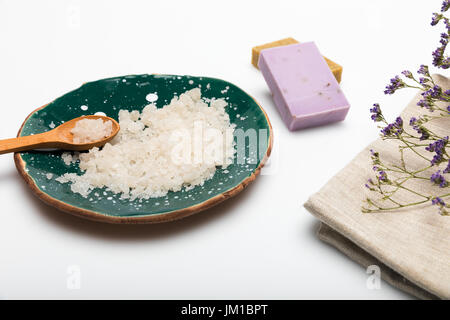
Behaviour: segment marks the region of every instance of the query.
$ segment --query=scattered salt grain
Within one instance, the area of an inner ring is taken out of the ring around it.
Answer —
[[[221,90],[221,93],[224,94],[228,92],[229,88],[229,86],[226,86],[224,90]]]
[[[79,160],[79,154],[80,153],[76,152],[73,154],[69,152],[63,152],[61,156],[62,159],[66,165],[70,165],[74,163]]]
[[[158,95],[155,93],[149,93],[148,95],[147,93],[146,99],[147,101],[152,103],[153,102],[157,101],[158,99]]]

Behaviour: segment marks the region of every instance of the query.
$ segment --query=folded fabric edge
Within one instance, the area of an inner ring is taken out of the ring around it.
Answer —
[[[320,240],[332,246],[341,252],[349,258],[365,268],[372,265],[375,265],[379,267],[381,272],[381,277],[384,281],[397,288],[407,293],[420,299],[429,300],[438,300],[440,298],[419,287],[380,261],[358,246],[353,242],[323,222],[320,222],[319,228],[317,231],[317,235]]]
[[[366,249],[371,246],[366,243],[365,245],[359,242],[355,239],[351,239],[351,230],[344,225],[338,223],[332,219],[328,216],[322,214],[315,209],[315,203],[320,200],[314,198],[315,195],[312,195],[304,205],[304,206],[311,214],[317,218],[323,223],[329,226],[343,237],[347,239],[353,243],[362,250],[369,254],[375,259],[384,265],[385,265],[391,269],[396,270],[382,259],[380,254],[373,248],[371,249],[376,251],[370,251]],[[436,292],[431,292],[409,278],[405,275],[398,271],[395,271],[400,275],[412,283],[416,286],[427,292],[431,294],[440,298],[444,298],[434,293]]]

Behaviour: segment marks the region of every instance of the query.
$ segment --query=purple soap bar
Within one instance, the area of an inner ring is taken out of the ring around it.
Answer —
[[[290,130],[295,130],[303,128],[317,126],[333,122],[344,120],[348,112],[349,104],[333,74],[316,46],[313,42],[303,43],[265,49],[261,51],[258,65],[272,93],[274,101],[284,121]]]

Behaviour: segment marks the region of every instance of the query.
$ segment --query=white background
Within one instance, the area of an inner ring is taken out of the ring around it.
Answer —
[[[290,299],[331,298],[405,299],[412,298],[383,282],[380,290],[367,290],[365,270],[315,237],[317,222],[301,205],[377,135],[377,128],[369,119],[369,106],[379,101],[391,118],[399,113],[415,93],[406,91],[387,98],[381,93],[391,77],[406,68],[416,69],[422,63],[431,64],[431,51],[437,46],[440,30],[430,27],[431,13],[440,9],[441,1],[334,1],[74,1],[0,1],[0,109],[0,138],[14,137],[26,116],[33,110],[87,81],[118,75],[149,73],[182,74],[217,77],[235,83],[257,99],[266,110],[272,123],[275,137],[274,170],[270,175],[261,176],[240,195],[210,210],[174,223],[134,226],[99,224],[70,216],[44,204],[34,197],[16,172],[11,154],[0,156],[0,298],[60,298],[237,299]],[[275,108],[262,75],[250,64],[251,47],[289,36],[304,41],[315,41],[323,54],[344,66],[342,88],[352,106],[347,119],[341,123],[292,133],[287,130]],[[67,288],[68,270],[72,265],[80,269],[82,286],[78,289]]]

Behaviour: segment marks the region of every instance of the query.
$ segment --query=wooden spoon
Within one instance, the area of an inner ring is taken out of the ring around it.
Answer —
[[[102,146],[116,136],[120,129],[119,124],[113,119],[105,116],[93,115],[87,115],[70,120],[51,130],[43,133],[33,135],[14,138],[10,139],[0,140],[0,154],[43,148],[54,148],[79,151],[86,150],[96,147]],[[101,119],[112,122],[112,134],[109,136],[93,142],[85,143],[74,143],[71,131],[74,127],[77,121],[82,120],[83,119]]]

